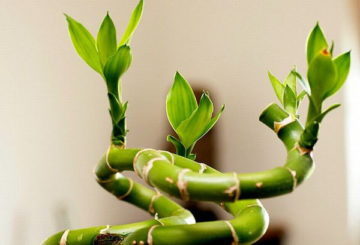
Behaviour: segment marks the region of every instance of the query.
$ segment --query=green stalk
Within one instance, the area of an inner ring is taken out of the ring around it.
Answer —
[[[263,198],[276,196],[291,192],[312,173],[314,166],[310,151],[299,146],[300,137],[304,129],[296,118],[289,120],[289,114],[275,104],[271,104],[260,116],[260,120],[269,127],[274,130],[287,149],[288,154],[284,165],[267,171],[251,173],[222,173],[204,164],[200,164],[192,160],[168,152],[149,149],[126,149],[112,145],[96,167],[95,174],[100,185],[118,198],[135,205],[153,215],[157,214],[157,218],[152,220],[123,226],[112,226],[107,229],[100,227],[71,231],[67,233],[68,239],[66,244],[90,244],[97,239],[124,239],[121,244],[143,244],[171,244],[221,244],[235,242],[234,244],[251,244],[260,238],[264,233],[268,225],[268,215],[258,200],[251,200],[251,198]],[[124,176],[120,172],[134,169],[139,176],[153,186],[171,195],[187,200],[213,201],[219,203],[236,218],[229,221],[219,221],[199,223],[195,223],[191,213],[169,199],[158,193],[143,186]],[[58,244],[63,236],[63,232],[48,239],[44,244]],[[85,243],[79,243],[74,236],[83,237]]]
[[[306,126],[307,126],[314,122],[314,119],[320,115],[322,110],[322,103],[317,106],[315,104],[311,98],[312,97],[309,97],[309,101],[308,112],[306,122]]]

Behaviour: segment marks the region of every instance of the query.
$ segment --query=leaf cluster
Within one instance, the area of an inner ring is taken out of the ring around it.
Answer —
[[[140,0],[133,12],[127,27],[121,38],[119,44],[117,41],[116,28],[108,12],[99,29],[96,40],[86,28],[79,22],[68,15],[65,15],[68,23],[68,27],[70,36],[75,49],[79,55],[87,64],[104,78],[107,86],[110,109],[109,109],[113,125],[112,142],[117,145],[121,145],[125,144],[125,137],[127,131],[125,127],[125,114],[127,106],[127,102],[123,103],[121,100],[121,77],[128,69],[131,63],[132,59],[131,51],[129,45],[133,34],[142,16],[143,0]]]
[[[335,94],[342,87],[346,80],[350,67],[350,51],[333,58],[334,42],[329,45],[321,28],[317,23],[309,35],[306,48],[308,69],[307,70],[307,80],[305,80],[295,68],[291,71],[283,83],[270,72],[268,72],[269,78],[276,95],[287,112],[298,119],[297,111],[300,104],[306,94],[309,99],[309,107],[305,130],[301,136],[300,142],[302,146],[311,149],[316,142],[320,123],[327,114],[334,109],[340,106],[340,104],[334,104],[322,112],[322,105],[325,100]],[[302,91],[297,95],[297,82],[301,85]]]
[[[178,136],[179,138],[169,135],[166,139],[175,146],[177,154],[191,159],[195,159],[196,155],[191,153],[191,152],[196,142],[206,134],[215,125],[224,109],[224,104],[218,113],[213,118],[212,116],[214,108],[213,109],[213,104],[208,93],[204,91],[200,99],[199,104],[197,102],[193,91],[189,83],[183,78],[178,71],[175,75],[174,82],[167,96],[166,103],[166,110],[168,119],[172,127]]]

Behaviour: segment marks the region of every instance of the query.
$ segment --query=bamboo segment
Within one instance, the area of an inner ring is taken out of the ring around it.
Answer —
[[[251,173],[222,173],[204,164],[200,164],[192,160],[168,152],[149,149],[125,149],[112,145],[95,169],[95,175],[100,185],[118,198],[134,205],[155,215],[155,219],[133,224],[105,227],[98,227],[72,231],[68,231],[66,244],[91,244],[100,239],[106,239],[114,241],[121,240],[121,244],[249,244],[253,243],[263,235],[268,225],[268,215],[259,201],[252,198],[267,198],[291,192],[312,173],[314,166],[310,150],[299,147],[301,135],[304,129],[297,119],[288,120],[289,115],[276,105],[272,104],[260,115],[260,120],[276,132],[279,138],[284,144],[288,152],[285,164],[267,171]],[[176,197],[186,200],[214,201],[223,205],[224,209],[235,217],[229,221],[217,221],[196,223],[191,213],[160,193],[157,189]],[[150,185],[156,188],[154,191],[124,176],[120,172],[132,169]],[[44,244],[59,244],[64,232],[55,235],[47,240]]]

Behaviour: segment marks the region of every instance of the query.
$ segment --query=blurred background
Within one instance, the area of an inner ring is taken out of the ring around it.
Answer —
[[[300,1],[278,0],[176,0],[146,0],[143,18],[132,42],[133,63],[123,80],[124,98],[129,101],[128,114],[128,147],[167,148],[166,137],[169,131],[165,110],[165,99],[177,69],[195,87],[209,90],[218,105],[226,103],[226,109],[217,126],[211,144],[214,162],[221,171],[247,172],[269,169],[284,163],[285,150],[274,134],[257,120],[261,111],[276,98],[267,77],[267,69],[283,80],[295,63],[302,74],[306,72],[305,44],[307,35],[318,20],[328,38],[335,41],[335,55],[352,49],[352,69],[345,88],[327,103],[341,102],[343,106],[330,114],[323,123],[315,153],[317,167],[312,177],[292,194],[262,201],[270,214],[271,230],[282,238],[281,244],[301,245],[328,244],[360,244],[360,163],[359,150],[360,125],[359,40],[360,20],[358,0],[304,0]],[[105,14],[109,11],[119,31],[123,30],[137,1],[91,0],[35,0],[31,1],[1,0],[0,5],[0,99],[0,231],[2,244],[38,244],[51,234],[66,228],[78,228],[108,224],[114,225],[146,219],[149,215],[126,203],[121,202],[100,188],[93,178],[92,169],[107,148],[111,129],[105,85],[100,76],[88,67],[78,56],[72,46],[63,13],[67,13],[83,23],[95,35]],[[223,213],[215,209],[222,218]]]

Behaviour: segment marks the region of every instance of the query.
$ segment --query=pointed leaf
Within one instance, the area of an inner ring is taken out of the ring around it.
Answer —
[[[168,93],[166,101],[166,110],[168,119],[170,123],[174,130],[178,127],[181,122],[190,117],[191,114],[195,111],[197,107],[197,103],[196,98],[192,89],[190,85],[180,74],[181,73],[176,72],[174,82],[172,87]]]
[[[284,107],[286,111],[293,115],[297,114],[296,113],[297,106],[296,101],[296,96],[293,92],[291,88],[287,85],[286,86],[284,90],[284,97],[283,99],[284,103]]]
[[[219,111],[215,116],[216,117],[212,118],[207,126],[204,130],[201,136],[202,137],[210,131],[217,122],[225,108],[225,105],[222,105],[221,109]]]
[[[317,123],[321,123],[321,122],[326,115],[331,111],[339,107],[341,105],[339,104],[335,104],[331,106],[315,118],[314,121],[319,122]]]
[[[283,100],[284,86],[270,71],[268,71],[268,75],[271,83],[276,95],[281,103],[282,104],[283,104]]]
[[[129,43],[134,32],[136,28],[137,27],[142,15],[143,4],[143,0],[140,0],[138,4],[135,9],[134,9],[131,17],[127,27],[123,35],[119,44],[119,46],[121,46]]]
[[[333,40],[332,39],[331,44],[329,50],[329,51],[331,55],[332,57],[333,55],[334,47],[335,45]]]
[[[334,94],[342,87],[346,80],[347,76],[349,72],[350,66],[350,51],[340,55],[334,59],[334,63],[337,71],[337,77],[336,86],[325,96],[328,97],[329,97]]]
[[[118,88],[119,90],[118,83],[119,79],[124,72],[126,72],[129,67],[131,63],[132,59],[131,51],[129,46],[123,45],[118,50],[114,55],[109,58],[105,65],[104,70],[104,74],[107,84],[109,92],[113,93],[114,95],[118,95],[119,93]]]
[[[81,58],[92,68],[99,73],[102,74],[102,68],[95,44],[95,41],[93,37],[89,32],[83,25],[67,15],[65,15],[68,23],[68,28],[71,39],[75,49]]]
[[[99,53],[100,59],[102,64],[105,65],[108,58],[113,55],[116,51],[117,45],[116,34],[116,30],[112,20],[109,15],[108,12],[102,23],[99,30],[97,37],[97,48]]]
[[[284,82],[284,86],[288,85],[296,96],[297,93],[296,90],[296,74],[293,72],[297,70],[293,69],[288,75]]]
[[[313,99],[316,106],[320,105],[323,100],[325,99],[327,94],[336,86],[337,78],[336,68],[329,53],[325,50],[321,51],[312,61],[309,66],[307,75],[309,83],[311,90],[311,96]]]
[[[293,70],[293,72],[296,76],[301,86],[308,95],[311,95],[311,90],[309,84],[301,75],[301,74],[296,71]]]
[[[182,143],[187,150],[190,146],[194,143],[201,138],[205,129],[206,129],[209,124],[213,110],[213,105],[207,93],[203,93],[203,94],[200,100],[199,106],[192,114],[189,118],[180,123],[180,124],[175,130],[179,137]]]
[[[185,151],[186,151],[184,147],[178,139],[173,136],[169,135],[167,137],[167,141],[173,144],[176,150],[176,154],[180,155],[181,156],[185,156]]]
[[[311,61],[312,61],[312,59],[316,57],[320,51],[327,48],[328,46],[326,39],[318,23],[316,25],[311,32],[308,38],[307,45],[307,61],[309,65]]]
[[[296,101],[297,99],[297,109],[304,98],[307,93],[305,92],[307,91],[302,90],[304,91],[301,91],[298,95]]]

